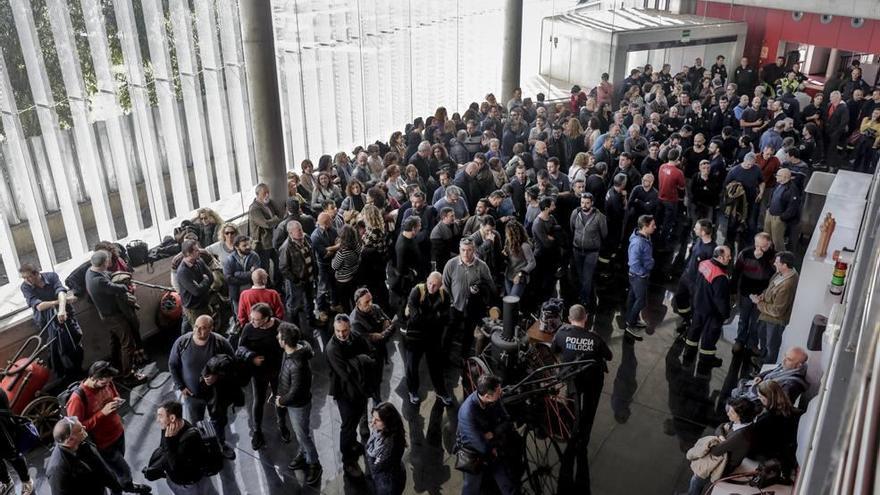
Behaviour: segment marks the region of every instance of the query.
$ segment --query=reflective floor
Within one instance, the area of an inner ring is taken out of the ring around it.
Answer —
[[[679,320],[667,306],[671,282],[655,282],[651,287],[648,308],[642,313],[650,328],[643,342],[633,343],[623,337],[618,316],[625,294],[625,282],[606,278],[599,288],[601,310],[596,315],[595,328],[608,340],[615,355],[606,378],[589,448],[593,494],[669,494],[685,492],[690,471],[683,453],[714,424],[715,402],[724,381],[730,354],[730,345],[722,341],[720,349],[726,364],[708,377],[695,376],[694,368],[683,368],[679,356],[682,345],[676,338],[675,328]],[[383,396],[401,408],[407,424],[409,448],[404,459],[407,466],[407,493],[459,493],[462,475],[454,469],[451,453],[454,439],[456,407],[444,408],[426,388],[430,384],[423,364],[423,402],[417,409],[404,402],[405,391],[400,343],[394,340],[390,345],[390,362],[387,367]],[[214,481],[221,494],[312,493],[318,492],[302,485],[302,473],[292,473],[285,467],[292,457],[293,445],[280,443],[274,421],[267,416],[264,422],[268,445],[257,454],[250,449],[248,417],[246,410],[237,410],[229,441],[238,447],[238,457]],[[160,351],[169,347],[171,336],[148,343],[157,361],[156,374],[150,384],[131,392],[124,416],[126,425],[127,457],[135,472],[136,479],[161,437],[154,419],[157,404],[173,396],[172,384]],[[336,441],[340,422],[334,402],[328,396],[327,366],[320,354],[313,362],[315,373],[312,424],[324,472],[320,493],[339,494],[369,493],[367,485],[344,478]],[[49,494],[43,473],[47,450],[31,453],[31,465],[38,481],[38,493]],[[154,483],[154,493],[171,493],[163,482]],[[461,401],[461,387],[455,391]]]

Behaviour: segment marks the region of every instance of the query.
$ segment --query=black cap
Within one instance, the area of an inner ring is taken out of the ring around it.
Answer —
[[[89,368],[88,373],[88,377],[97,379],[112,378],[119,375],[118,370],[112,367],[111,362],[100,360],[93,363]]]

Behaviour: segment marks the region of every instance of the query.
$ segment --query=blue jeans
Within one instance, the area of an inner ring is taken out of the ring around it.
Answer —
[[[640,312],[646,305],[646,300],[648,284],[648,277],[639,277],[630,273],[629,278],[630,289],[627,300],[626,325],[630,326],[635,325],[639,320]]]
[[[747,348],[753,348],[757,347],[757,319],[760,313],[755,305],[747,295],[739,295],[739,318],[736,342]]]
[[[131,469],[124,457],[125,451],[125,438],[123,434],[119,439],[105,449],[100,449],[99,452],[102,458],[107,464],[110,469],[117,477],[121,485],[125,487],[132,483]]]
[[[486,465],[479,474],[462,473],[464,478],[461,495],[479,495],[484,478],[491,476],[495,481],[500,491],[501,495],[511,495],[517,492],[517,486],[512,479],[505,464],[496,460]]]
[[[325,265],[318,264],[318,279],[316,304],[318,311],[327,311],[330,307],[336,303],[335,298],[335,284],[332,269],[329,265]]]
[[[512,280],[505,278],[505,290],[506,295],[511,295],[521,297],[525,293],[526,284],[521,282],[516,284],[514,284]]]
[[[592,286],[595,269],[597,265],[599,255],[598,250],[594,251],[587,251],[576,248],[573,251],[573,261],[580,285],[579,299],[582,304],[590,304],[592,293]]]
[[[701,478],[696,475],[692,475],[689,485],[688,495],[702,495],[703,491],[709,482],[707,479]]]
[[[785,326],[765,321],[759,321],[757,326],[758,332],[758,336],[760,348],[763,354],[763,364],[776,364],[781,344],[782,336]]]
[[[193,484],[179,485],[166,478],[166,481],[171,492],[177,495],[215,495],[218,493],[213,484],[210,478],[206,477]]]
[[[399,495],[403,493],[406,482],[406,470],[402,465],[396,470],[381,472],[371,472],[376,495]]]
[[[312,435],[310,425],[311,403],[302,407],[291,407],[287,408],[289,413],[291,424],[299,446],[299,453],[303,454],[308,464],[319,464],[319,459],[315,444]]]

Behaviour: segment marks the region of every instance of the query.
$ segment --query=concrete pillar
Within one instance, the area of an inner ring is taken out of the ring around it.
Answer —
[[[840,61],[839,50],[836,48],[831,48],[828,60],[827,68],[825,74],[826,80],[832,77],[838,69]]]
[[[523,0],[506,0],[504,30],[504,39],[502,63],[501,86],[502,90],[500,95],[496,95],[499,103],[506,106],[507,101],[513,96],[513,90],[520,86],[521,53],[522,35]]]
[[[271,196],[276,203],[283,204],[287,197],[286,167],[284,160],[283,124],[276,66],[276,55],[270,2],[256,1],[244,1],[239,4],[243,50],[253,133],[254,151],[258,181],[266,183],[269,187]],[[242,190],[245,199],[251,196],[250,191]]]

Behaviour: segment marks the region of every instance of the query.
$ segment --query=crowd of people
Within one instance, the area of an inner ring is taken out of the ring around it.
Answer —
[[[756,70],[745,57],[729,72],[721,55],[710,68],[699,59],[678,73],[641,66],[614,87],[606,74],[591,92],[574,87],[569,102],[523,99],[520,89],[504,104],[491,95],[458,114],[441,107],[383,141],[303,162],[288,174],[288,198],[271,198],[267,185],[258,185],[244,225],[225,221],[205,208],[178,233],[180,251],[172,262],[172,281],[182,304],[182,333],[170,350],[168,364],[179,398],[156,409],[163,441],[151,460],[150,474],[165,479],[173,493],[210,493],[203,432],[208,422],[226,459],[235,458],[235,446],[225,443],[229,407],[245,405],[244,387],[251,386],[251,448],[280,447],[263,433],[264,408],[269,405],[283,444],[295,439],[298,453],[288,468],[304,471],[304,484],[318,486],[323,471],[310,427],[313,359],[325,359],[330,371],[330,389],[341,418],[338,441],[346,476],[363,478],[362,458],[378,494],[401,494],[406,480],[404,425],[383,384],[390,340],[401,338],[405,352],[406,401],[417,408],[425,396],[419,370],[423,356],[437,402],[458,409],[457,451],[477,457],[484,468],[464,474],[463,493],[474,494],[493,481],[502,494],[517,493],[519,482],[505,463],[500,431],[512,421],[503,407],[501,379],[484,374],[471,396],[456,398],[449,378],[474,351],[475,329],[506,294],[520,297],[522,313],[535,312],[547,299],[560,298],[569,308],[567,321],[551,344],[562,360],[611,360],[611,350],[591,328],[593,314],[603,307],[596,285],[627,273],[628,290],[620,327],[628,340],[643,341],[648,326],[642,316],[651,283],[675,283],[674,311],[680,316],[681,362],[705,376],[723,363],[716,350],[723,324],[740,314],[734,352],[742,381],[730,394],[726,422],[699,457],[731,454],[719,472],[731,472],[744,457],[778,460],[791,473],[797,412],[792,405],[805,390],[806,353],[791,348],[777,369],[758,374],[764,364],[776,364],[797,286],[800,211],[811,171],[818,168],[873,170],[880,141],[880,89],[866,85],[856,64],[814,96],[806,95],[799,64],[787,66],[782,58]],[[102,329],[114,344],[112,359],[93,363],[67,404],[67,415],[56,426],[48,477],[54,494],[150,491],[132,482],[114,378],[129,387],[142,382],[143,345],[130,313],[136,299],[118,272],[130,270],[118,245],[101,243],[84,273],[85,293],[103,322]],[[74,376],[83,363],[74,353],[82,335],[71,309],[72,297],[54,274],[24,264],[22,289],[40,324],[56,320],[52,330],[76,337],[52,356],[55,373]],[[603,381],[604,368],[578,377],[570,391],[577,399],[583,458]],[[589,475],[585,460],[568,463],[564,475],[588,493]],[[715,475],[695,471],[690,493],[699,493]],[[5,455],[19,473],[20,456]]]

